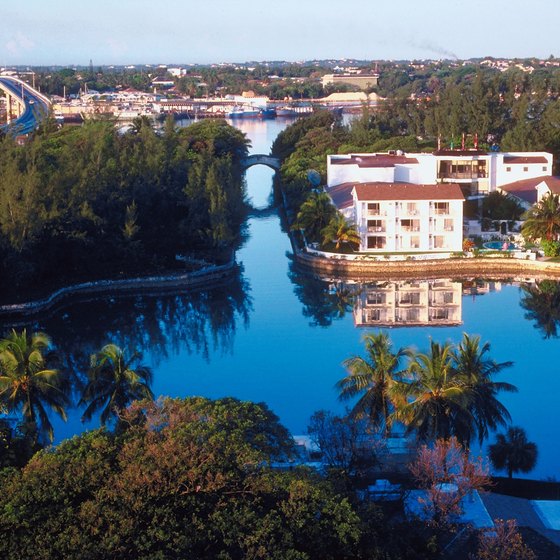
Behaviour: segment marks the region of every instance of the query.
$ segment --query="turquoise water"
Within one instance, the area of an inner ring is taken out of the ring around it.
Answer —
[[[484,248],[488,249],[497,250],[504,250],[504,242],[496,241],[490,241],[492,242],[487,242],[483,244]],[[516,249],[516,245],[512,243],[508,243],[507,246],[507,250],[512,250]]]
[[[289,258],[291,247],[276,212],[262,212],[248,221],[248,239],[237,255],[243,269],[231,285],[193,294],[137,295],[70,304],[38,319],[31,327],[46,330],[78,369],[86,367],[88,355],[109,341],[143,351],[144,362],[154,368],[154,391],[157,395],[222,397],[227,395],[267,403],[293,433],[305,433],[310,415],[319,408],[342,412],[345,406],[338,401],[334,385],[344,374],[342,361],[362,351],[361,336],[375,327],[356,327],[351,304],[345,304],[344,290],[337,293],[330,284],[300,275]],[[515,366],[503,372],[498,378],[519,386],[518,394],[504,394],[502,399],[512,414],[514,424],[523,426],[539,449],[539,462],[531,476],[542,478],[558,476],[560,461],[560,427],[557,410],[560,382],[558,362],[560,343],[554,332],[560,312],[554,310],[554,284],[544,285],[532,296],[516,285],[493,283],[478,286],[466,284],[458,287],[461,314],[459,325],[398,327],[388,331],[396,346],[411,345],[425,351],[430,339],[459,341],[463,332],[479,335],[492,343],[492,356],[498,361],[514,360]],[[255,207],[266,207],[271,192],[272,170],[254,166],[247,173],[248,191]],[[284,122],[266,121],[235,124],[249,133],[255,153],[265,153]],[[71,411],[67,425],[54,418],[55,432],[58,441],[97,424],[82,425],[79,411]],[[529,311],[521,306],[523,300],[529,300]],[[539,319],[543,328],[535,328],[537,322],[532,313]]]

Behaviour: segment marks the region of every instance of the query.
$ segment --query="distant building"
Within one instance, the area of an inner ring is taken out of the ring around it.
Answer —
[[[329,85],[342,84],[347,84],[356,86],[363,90],[365,90],[377,86],[379,77],[379,74],[327,74],[322,77],[322,84],[324,88]]]
[[[398,151],[389,153],[334,155],[328,156],[328,187],[350,181],[379,181],[421,183],[428,184],[452,182],[460,184],[464,189],[466,195],[487,194],[512,183],[523,180],[550,177],[552,173],[553,154],[545,152],[487,152],[479,150],[439,150],[432,153],[405,153]]]

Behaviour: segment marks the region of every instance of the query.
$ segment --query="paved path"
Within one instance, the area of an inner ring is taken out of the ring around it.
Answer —
[[[551,530],[546,528],[533,508],[529,500],[488,492],[481,492],[480,495],[492,519],[515,519],[519,527],[529,527],[560,547],[560,531]]]

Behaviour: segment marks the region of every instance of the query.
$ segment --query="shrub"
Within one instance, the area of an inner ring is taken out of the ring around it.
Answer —
[[[547,240],[545,239],[541,241],[541,248],[543,249],[545,256],[550,257],[555,257],[560,256],[560,241]]]

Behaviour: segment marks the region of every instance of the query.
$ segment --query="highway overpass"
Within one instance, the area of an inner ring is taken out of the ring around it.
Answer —
[[[15,136],[28,134],[34,131],[44,119],[48,116],[51,106],[50,100],[45,96],[21,80],[12,76],[8,76],[0,75],[0,88],[6,96],[7,103],[6,103],[8,122],[0,127],[2,131]]]

